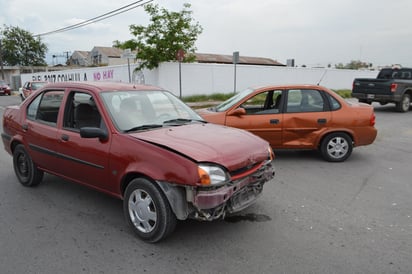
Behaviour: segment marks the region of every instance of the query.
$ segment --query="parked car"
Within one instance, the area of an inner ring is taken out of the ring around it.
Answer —
[[[19,94],[23,102],[27,97],[31,95],[31,93],[47,84],[49,82],[43,81],[27,81],[19,90]]]
[[[211,221],[239,211],[251,205],[262,192],[263,185],[274,177],[273,152],[268,142],[246,131],[208,123],[175,96],[158,87],[117,83],[62,82],[50,84],[35,92],[18,106],[11,106],[4,109],[2,138],[5,150],[13,157],[14,171],[20,183],[25,186],[37,186],[41,181],[45,172],[59,176],[122,199],[125,218],[137,235],[147,242],[156,242],[166,237],[174,230],[177,220],[194,219]]]
[[[288,85],[284,86],[269,86],[247,89],[238,93],[226,101],[215,107],[197,110],[206,121],[247,130],[261,137],[269,142],[274,149],[303,149],[320,150],[321,154],[327,161],[336,162],[344,161],[351,155],[353,147],[371,144],[375,140],[377,133],[375,126],[375,116],[373,108],[367,104],[353,103],[348,102],[334,92],[324,87],[311,85]]]
[[[3,80],[0,80],[0,95],[11,95],[11,89],[7,83]]]

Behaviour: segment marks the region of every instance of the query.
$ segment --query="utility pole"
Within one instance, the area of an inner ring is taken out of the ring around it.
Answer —
[[[68,65],[69,55],[69,53],[71,52],[67,51],[62,53],[66,54],[66,65]]]
[[[237,75],[236,75],[237,73],[236,66],[239,61],[239,52],[237,51],[235,52],[233,52],[233,56],[232,61],[234,65],[234,93],[236,93],[236,84],[237,80],[236,82]]]
[[[58,64],[59,62],[58,57],[64,57],[66,58],[66,62],[65,64],[67,65],[69,59],[69,55],[70,51],[66,51],[64,52],[62,53],[64,54],[58,54],[52,55],[53,59],[56,58],[57,62]]]
[[[185,55],[185,51],[183,49],[179,49],[176,54],[176,59],[178,60],[179,66],[179,97],[181,100],[182,96],[182,87],[181,70],[181,64],[184,59]]]

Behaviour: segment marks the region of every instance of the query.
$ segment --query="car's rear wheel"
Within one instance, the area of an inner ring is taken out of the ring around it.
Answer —
[[[407,112],[409,110],[411,101],[410,96],[409,94],[404,94],[400,102],[396,103],[396,107],[399,112]]]
[[[322,155],[325,160],[332,162],[340,162],[344,161],[351,155],[353,148],[352,140],[348,134],[344,133],[332,133],[324,138],[321,144],[320,150]]]
[[[38,169],[33,162],[30,156],[25,149],[23,145],[19,144],[14,150],[13,155],[13,165],[15,173],[19,181],[22,185],[30,187],[35,186],[39,184],[43,178],[44,172]]]
[[[160,189],[153,183],[147,179],[143,178],[137,178],[130,182],[125,192],[123,204],[124,213],[127,221],[137,235],[144,240],[152,243],[160,241],[169,235],[175,228],[177,220],[171,208],[167,199]]]

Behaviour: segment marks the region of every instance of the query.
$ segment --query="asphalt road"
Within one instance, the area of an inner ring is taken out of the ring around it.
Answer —
[[[240,214],[225,221],[206,222],[188,221],[179,223],[173,235],[165,241],[158,244],[147,244],[136,238],[128,228],[123,218],[121,201],[46,174],[43,184],[35,188],[25,188],[18,183],[13,170],[11,157],[0,148],[0,273],[277,273],[412,273],[412,186],[411,173],[412,151],[412,113],[396,113],[393,105],[384,106],[374,105],[377,117],[378,138],[373,145],[355,148],[351,157],[345,163],[330,163],[323,161],[316,152],[276,151],[275,165],[277,173],[275,179],[265,186],[263,195],[257,203]],[[3,106],[19,102],[18,96],[0,97],[0,114],[4,113]]]

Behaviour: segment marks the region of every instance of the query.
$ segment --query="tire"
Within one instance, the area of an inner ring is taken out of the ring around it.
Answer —
[[[165,238],[174,231],[177,221],[176,217],[172,211],[168,201],[166,197],[160,189],[152,182],[144,178],[139,178],[132,180],[126,189],[123,202],[123,208],[125,217],[127,222],[138,236],[146,242],[155,243]]]
[[[343,162],[351,155],[353,148],[352,140],[348,134],[344,133],[333,133],[326,136],[321,143],[320,152],[321,150],[322,157],[326,160],[330,162]]]
[[[19,181],[23,186],[32,187],[39,185],[43,178],[44,172],[38,169],[33,162],[30,156],[27,152],[22,144],[18,144],[13,153],[13,165],[15,173]]]
[[[410,101],[411,99],[409,94],[404,94],[400,102],[396,103],[396,107],[397,111],[401,112],[405,112],[409,111],[411,101]]]

